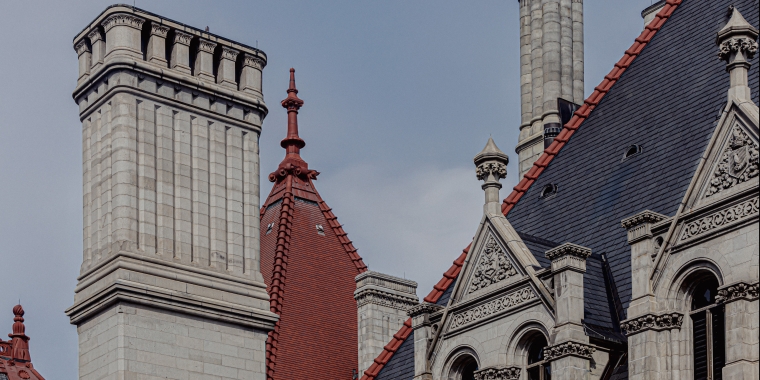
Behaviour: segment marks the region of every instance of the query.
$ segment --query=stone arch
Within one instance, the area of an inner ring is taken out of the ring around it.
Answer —
[[[709,258],[699,258],[687,262],[680,266],[673,277],[667,289],[668,309],[675,310],[688,313],[691,299],[691,294],[694,288],[701,280],[710,276],[715,277],[720,285],[725,284],[725,277],[719,265]]]
[[[527,350],[529,345],[533,338],[539,334],[543,335],[548,343],[550,339],[550,335],[546,327],[540,320],[531,319],[524,322],[515,329],[513,333],[509,338],[506,345],[506,352],[502,357],[506,356],[506,365],[511,366],[524,367],[527,359]]]
[[[518,336],[522,333],[524,333],[526,328],[537,328],[542,331],[546,336],[548,341],[550,336],[549,332],[554,324],[554,317],[546,310],[542,304],[517,314],[512,322],[504,327],[500,333],[503,337],[499,349],[499,356],[500,360],[506,359],[506,365],[519,365],[513,362],[517,341],[519,340]]]
[[[440,379],[447,380],[462,380],[463,374],[462,372],[470,367],[474,363],[476,369],[481,367],[481,362],[477,351],[472,347],[468,345],[458,345],[446,355]]]

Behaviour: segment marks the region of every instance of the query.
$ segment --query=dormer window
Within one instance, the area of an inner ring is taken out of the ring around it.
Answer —
[[[274,222],[267,224],[265,235],[268,235],[272,231],[274,224]]]
[[[316,227],[316,228],[318,235],[325,236],[325,233],[324,228],[321,224],[317,224]]]
[[[542,189],[540,194],[540,198],[544,199],[545,198],[549,198],[556,195],[558,190],[558,188],[557,184],[546,184]]]
[[[623,158],[624,160],[630,157],[638,154],[642,152],[642,147],[641,145],[633,144],[635,145],[630,145],[626,150]]]

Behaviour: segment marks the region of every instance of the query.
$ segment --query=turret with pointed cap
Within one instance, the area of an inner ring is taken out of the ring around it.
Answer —
[[[505,178],[507,173],[506,166],[509,161],[508,156],[498,148],[492,138],[490,137],[483,150],[475,156],[474,161],[476,168],[476,174],[478,179],[484,181],[482,187],[485,192],[485,202],[484,211],[494,214],[500,213],[499,196],[499,191],[501,188],[500,179]]]
[[[727,24],[718,32],[716,41],[719,46],[719,58],[727,62],[726,70],[730,73],[730,81],[729,98],[734,98],[740,101],[744,100],[748,101],[752,98],[748,80],[748,71],[751,65],[749,61],[757,51],[758,47],[756,40],[758,36],[758,30],[746,21],[737,8],[731,8],[731,16]]]

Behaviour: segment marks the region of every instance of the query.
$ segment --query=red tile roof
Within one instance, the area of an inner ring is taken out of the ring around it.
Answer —
[[[595,89],[580,108],[575,112],[573,118],[565,125],[560,133],[529,170],[507,198],[503,201],[502,212],[506,216],[564,146],[612,87],[621,77],[624,72],[659,30],[683,0],[667,0],[665,5],[645,28],[640,35],[619,61],[615,64],[613,69]],[[401,344],[412,332],[410,318],[399,331],[393,337],[363,376],[361,380],[374,380],[381,370],[388,362]],[[423,301],[435,303],[458,275],[469,249],[469,245]]]
[[[280,316],[274,330],[270,332],[266,344],[267,379],[285,379],[304,378],[328,380],[345,377],[358,367],[357,326],[356,304],[353,295],[355,288],[354,277],[368,269],[335,216],[316,190],[313,182],[319,173],[309,168],[307,163],[300,157],[300,150],[306,144],[298,135],[297,112],[304,103],[297,95],[293,70],[292,68],[287,98],[281,102],[288,111],[288,134],[281,143],[287,154],[276,171],[268,175],[274,185],[260,212],[261,230],[261,271],[270,292],[270,310]]]
[[[24,316],[24,311],[21,305],[17,305],[13,308],[14,318],[14,322],[12,328],[12,333],[8,335],[12,340],[8,341],[0,340],[0,374],[5,374],[8,380],[45,380],[34,368],[31,361],[28,342],[30,339],[25,333]]]

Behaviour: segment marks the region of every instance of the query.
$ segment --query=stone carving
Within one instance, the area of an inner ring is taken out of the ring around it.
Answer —
[[[733,129],[728,145],[723,152],[717,167],[714,172],[705,196],[708,197],[758,176],[760,172],[758,165],[760,161],[758,151],[758,147],[744,131],[736,125]]]
[[[753,199],[747,200],[736,205],[709,215],[689,223],[685,224],[680,240],[685,240],[712,230],[730,224],[758,213],[759,203],[759,197]]]
[[[115,26],[120,25],[128,26],[137,29],[141,29],[143,24],[145,20],[139,17],[129,14],[118,13],[110,16],[104,20],[101,24],[106,32]]]
[[[213,53],[217,45],[217,43],[208,40],[202,39],[199,40],[199,45],[198,50],[210,53]]]
[[[741,299],[753,300],[758,299],[758,294],[760,283],[751,284],[743,283],[738,283],[719,290],[715,300],[720,303],[726,303]]]
[[[474,372],[474,380],[516,380],[520,378],[520,374],[521,368],[517,367],[489,367]]]
[[[193,35],[188,33],[183,32],[178,30],[175,30],[174,44],[175,43],[176,43],[189,46],[191,42]]]
[[[553,361],[566,356],[577,356],[583,358],[591,359],[593,352],[595,352],[595,348],[581,343],[571,342],[565,342],[557,345],[544,348],[544,357],[546,361]]]
[[[425,302],[412,306],[407,309],[407,314],[411,317],[413,317],[424,314],[431,314],[436,312],[444,308],[443,306],[434,304],[432,303]]]
[[[229,47],[223,46],[222,49],[222,58],[232,60],[234,61],[237,57],[239,53],[239,51]]]
[[[479,261],[475,267],[470,286],[469,291],[471,293],[497,283],[517,274],[517,272],[499,244],[495,240],[492,236],[490,236],[479,258]]]
[[[751,39],[746,37],[738,37],[734,38],[731,38],[725,41],[720,44],[718,56],[720,60],[729,61],[730,56],[735,53],[740,52],[748,59],[753,58],[758,49],[758,43]]]
[[[91,44],[93,44],[98,41],[102,40],[102,36],[100,32],[97,28],[95,28],[87,34],[87,36],[90,40]]]
[[[588,258],[591,254],[591,249],[578,245],[571,243],[566,243],[561,245],[546,252],[545,254],[548,259],[553,261],[554,260],[567,255],[575,256],[584,260]]]
[[[622,227],[629,229],[638,225],[646,223],[656,223],[662,221],[668,217],[666,216],[649,210],[645,210],[631,217],[622,220],[621,223]]]
[[[372,289],[369,289],[362,292],[356,296],[357,306],[358,308],[370,303],[399,310],[407,310],[409,307],[417,305],[416,299],[402,297],[397,295]]]
[[[151,25],[151,34],[154,35],[165,38],[166,37],[168,33],[170,28],[167,26],[159,24],[153,23]]]
[[[487,179],[489,175],[493,175],[496,178],[505,178],[507,173],[507,169],[505,164],[497,162],[487,162],[482,164],[481,164],[476,167],[476,175],[479,180],[483,180]]]
[[[80,41],[76,43],[74,47],[76,52],[78,56],[82,55],[84,53],[89,51],[89,47],[88,47],[85,39],[81,39]]]
[[[450,329],[454,329],[465,325],[473,323],[498,313],[502,312],[520,305],[538,297],[530,287],[526,287],[480,305],[473,308],[456,314],[452,317],[452,321]]]
[[[649,314],[621,322],[621,328],[627,336],[633,335],[643,331],[652,330],[658,331],[674,329],[680,329],[683,321],[683,314],[679,313],[667,313],[669,314],[659,315]]]
[[[259,57],[248,54],[244,54],[243,66],[248,66],[261,70],[265,65],[265,64],[264,60]]]

